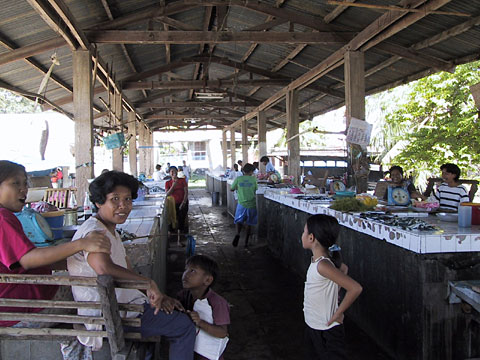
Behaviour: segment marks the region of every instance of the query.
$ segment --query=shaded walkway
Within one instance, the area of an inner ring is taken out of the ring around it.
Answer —
[[[214,287],[216,291],[227,299],[232,306],[231,311],[230,341],[225,354],[226,360],[277,359],[291,360],[302,359],[303,321],[302,303],[303,299],[303,279],[285,268],[269,254],[267,247],[251,238],[249,250],[243,249],[243,235],[237,249],[231,245],[235,230],[232,219],[226,212],[224,207],[212,207],[210,195],[203,189],[190,190],[189,222],[191,234],[195,237],[197,244],[196,253],[209,255],[219,263],[221,275]],[[350,359],[388,359],[368,337],[346,318],[346,333],[349,349]],[[185,257],[183,249],[179,249],[171,242],[168,269],[168,293],[173,296],[181,287],[180,280],[184,265]]]

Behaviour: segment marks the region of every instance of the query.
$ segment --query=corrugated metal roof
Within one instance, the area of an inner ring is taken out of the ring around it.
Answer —
[[[297,79],[343,47],[344,43],[312,44],[267,42],[258,44],[253,50],[252,43],[233,41],[226,43],[210,43],[203,47],[199,44],[171,44],[169,48],[172,67],[169,72],[155,72],[146,76],[145,72],[167,66],[167,47],[162,44],[97,44],[98,52],[118,83],[136,74],[144,81],[159,81],[236,79],[241,80],[278,78]],[[220,26],[224,31],[237,33],[272,20],[284,19],[267,30],[274,37],[276,33],[311,33],[321,27],[322,31],[359,33],[387,11],[350,6],[327,25],[322,20],[337,7],[317,0],[284,0],[277,10],[277,0],[264,0],[257,2],[237,0],[223,2],[165,1],[167,12],[173,7],[178,9],[164,18],[158,1],[142,0],[106,0],[114,22],[132,16],[145,14],[142,19],[115,27],[116,30],[163,31],[166,21],[172,33],[183,27],[201,30],[207,20],[208,31],[216,31]],[[458,0],[448,2],[436,10],[466,13],[469,17],[451,15],[429,14],[384,40],[396,46],[398,51],[406,51],[416,44],[464,24],[465,30],[418,50],[418,56],[430,56],[444,61],[457,63],[480,58],[480,20],[468,28],[465,24],[480,15],[480,0]],[[56,52],[60,65],[54,67],[53,75],[43,96],[67,113],[73,113],[72,97],[72,50],[66,45],[42,51],[30,57],[33,65],[20,58],[15,61],[2,63],[2,56],[7,56],[12,51],[5,46],[0,46],[0,85],[16,90],[20,93],[36,93],[44,73],[51,65],[50,56]],[[4,42],[16,48],[22,48],[61,37],[26,0],[1,0],[2,10],[0,14],[0,45]],[[372,72],[395,55],[380,47],[374,46],[365,51],[366,93],[373,93],[433,71],[422,59],[401,58],[385,67]],[[338,66],[299,92],[302,119],[336,108],[344,103],[343,66]],[[81,31],[112,23],[103,4],[97,0],[63,0]],[[239,97],[231,101],[238,102],[248,99],[261,103],[281,90],[283,86],[266,85],[260,88],[236,84],[226,90]],[[169,90],[123,90],[130,104],[152,101],[160,103],[169,99],[163,95]],[[196,108],[152,109],[141,108],[140,115],[198,113]],[[275,106],[266,110],[267,117],[282,126],[281,110],[286,106],[284,99]],[[174,101],[192,101],[188,89],[171,92]],[[109,99],[104,91],[93,96],[96,112],[106,110],[99,98]],[[205,53],[202,61],[174,66],[178,62],[199,55],[202,48]],[[370,4],[397,6],[397,0],[384,0]],[[248,113],[251,109],[239,107],[236,114]],[[60,28],[68,31],[64,22],[55,18]],[[212,5],[211,18],[205,19],[208,13],[206,5]],[[163,120],[156,120],[151,127],[161,126]],[[224,120],[230,123],[238,119],[229,117]],[[227,110],[219,110],[215,114],[226,114]],[[104,123],[103,119],[96,119],[96,125]],[[226,15],[221,25],[223,10],[226,9]],[[220,39],[225,34],[216,34],[216,40]],[[244,65],[252,68],[242,71]],[[218,58],[227,63],[220,65]],[[429,0],[428,5],[439,1]],[[413,15],[409,12],[402,19]],[[187,31],[184,40],[189,40]]]

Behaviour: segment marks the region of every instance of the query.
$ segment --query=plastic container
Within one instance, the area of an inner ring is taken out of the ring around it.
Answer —
[[[219,205],[219,192],[212,192],[212,205]]]
[[[472,225],[480,225],[480,204],[474,204],[474,206],[472,206]]]
[[[58,211],[56,211],[46,212],[41,214],[45,219],[49,225],[53,233],[54,240],[57,240],[63,238],[64,213],[63,209]]]
[[[463,204],[460,204],[458,211],[458,226],[461,227],[470,227],[472,223],[472,206]]]

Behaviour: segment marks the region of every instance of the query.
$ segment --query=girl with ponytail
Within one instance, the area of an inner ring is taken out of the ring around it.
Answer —
[[[362,287],[346,274],[345,266],[342,261],[339,247],[336,242],[340,229],[338,222],[333,216],[320,214],[314,215],[307,219],[302,236],[302,244],[304,248],[311,251],[313,255],[307,273],[304,294],[304,313],[306,325],[305,338],[306,359],[324,359],[333,360],[346,358],[343,323],[344,313],[353,303],[362,291]],[[338,294],[339,288],[345,288],[346,294],[342,301],[338,304]]]

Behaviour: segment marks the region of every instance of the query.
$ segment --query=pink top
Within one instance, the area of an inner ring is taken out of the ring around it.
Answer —
[[[0,208],[0,273],[9,274],[51,274],[51,270],[45,267],[28,270],[26,270],[20,265],[19,261],[26,253],[35,248],[34,244],[25,235],[21,224],[17,217],[10,211],[4,208]],[[0,298],[37,299],[51,300],[59,287],[58,286],[9,284],[0,283]],[[43,309],[40,308],[0,307],[0,312],[38,312]],[[11,326],[17,323],[16,321],[0,321],[0,327]]]

